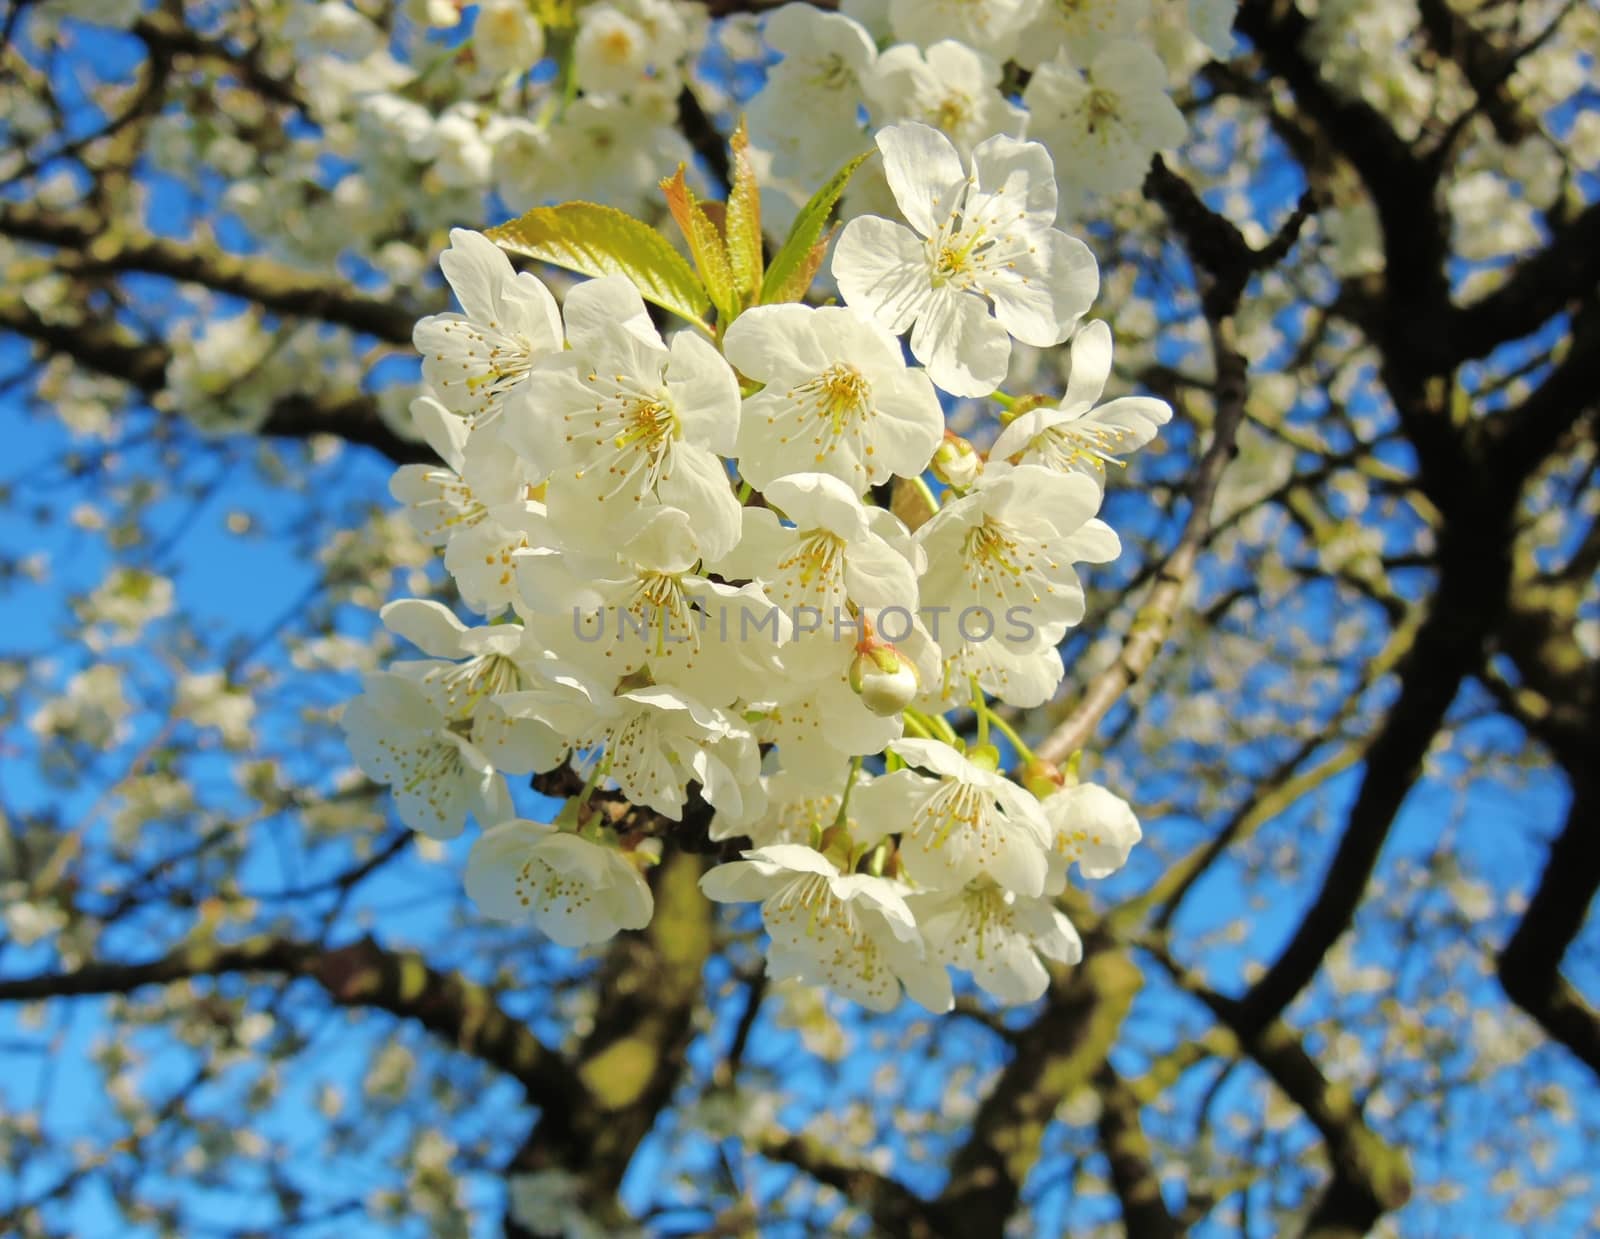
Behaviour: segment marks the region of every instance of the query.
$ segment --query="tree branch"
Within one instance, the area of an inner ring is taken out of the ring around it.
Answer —
[[[1214,991],[1170,954],[1163,940],[1141,942],[1181,987],[1204,1003],[1224,1026],[1237,1036],[1242,1048],[1303,1112],[1324,1138],[1334,1175],[1303,1229],[1308,1239],[1333,1239],[1366,1234],[1384,1213],[1405,1205],[1411,1194],[1411,1172],[1404,1153],[1387,1145],[1367,1124],[1358,1103],[1348,1087],[1328,1081],[1291,1027],[1278,1018],[1260,1024],[1247,1016],[1240,1003]]]
[[[1588,908],[1600,886],[1600,846],[1596,846],[1596,811],[1600,806],[1600,752],[1592,752],[1586,770],[1573,772],[1574,797],[1564,826],[1551,849],[1546,866],[1519,924],[1497,959],[1497,974],[1508,996],[1591,1069],[1600,1076],[1600,1013],[1559,973],[1560,963],[1584,922]]]
[[[574,1082],[559,1055],[545,1047],[526,1027],[503,1011],[490,990],[460,975],[432,969],[420,954],[387,950],[368,938],[337,949],[267,935],[227,945],[206,939],[191,940],[160,959],[141,964],[92,963],[73,971],[0,981],[0,1002],[34,1001],[95,995],[127,994],[143,987],[236,973],[271,973],[313,980],[340,1006],[377,1009],[417,1022],[453,1046],[520,1081],[535,1104],[565,1109],[576,1095]]]
[[[212,290],[245,298],[271,311],[290,316],[317,318],[395,343],[409,345],[419,312],[415,308],[359,294],[347,281],[311,275],[268,259],[227,254],[219,248],[162,238],[114,224],[109,227],[90,210],[46,211],[26,203],[0,203],[0,234],[70,252],[74,256],[63,265],[74,275],[136,271],[202,285]]]
[[[1112,1183],[1122,1207],[1122,1222],[1127,1239],[1177,1239],[1187,1230],[1170,1213],[1162,1196],[1160,1179],[1151,1159],[1151,1150],[1141,1124],[1139,1101],[1108,1061],[1097,1071],[1095,1081],[1102,1108],[1097,1124],[1099,1138],[1110,1165]]]
[[[935,1229],[926,1212],[928,1205],[898,1181],[867,1166],[842,1157],[836,1150],[809,1135],[790,1133],[775,1127],[763,1130],[750,1141],[753,1150],[766,1158],[792,1165],[818,1182],[836,1189],[853,1203],[866,1208],[881,1233],[894,1239],[932,1239],[944,1232]]]
[[[952,1161],[949,1182],[933,1208],[943,1234],[972,1239],[1001,1235],[1018,1202],[1023,1184],[1038,1156],[1046,1128],[1063,1100],[1092,1081],[1114,1042],[1143,979],[1127,954],[1092,934],[1085,934],[1085,959],[1051,987],[1045,1006],[1032,1023],[1015,1035],[1015,1053],[981,1103],[967,1140]]]

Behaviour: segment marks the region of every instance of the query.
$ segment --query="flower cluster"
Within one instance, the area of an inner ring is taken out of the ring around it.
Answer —
[[[764,38],[781,56],[750,106],[753,143],[769,158],[777,191],[803,202],[798,188],[826,176],[862,146],[864,122],[873,130],[913,120],[941,130],[964,156],[997,133],[1039,141],[1053,154],[1069,209],[1092,197],[1137,187],[1154,153],[1181,144],[1188,128],[1169,94],[1169,84],[1189,77],[1198,61],[1229,54],[1235,0],[1193,0],[1188,4],[1152,4],[1147,0],[892,0],[885,3],[846,0],[837,13],[794,2],[775,11],[764,25]]]
[[[774,976],[805,978],[882,1010],[906,993],[936,1011],[951,1004],[950,965],[1005,1001],[1034,999],[1048,983],[1044,961],[1073,962],[1082,947],[1053,901],[1072,861],[1091,877],[1117,869],[1140,834],[1132,811],[1104,788],[1004,775],[991,727],[1021,761],[1031,756],[996,706],[1036,707],[1061,683],[1060,641],[1085,613],[1077,565],[1112,560],[1120,545],[1099,511],[1106,463],[1148,441],[1169,411],[1154,399],[1099,400],[1110,368],[1110,331],[1082,320],[1097,291],[1098,269],[1085,244],[1056,228],[1057,176],[1043,146],[997,134],[964,157],[940,131],[912,122],[884,128],[875,139],[901,220],[858,216],[838,239],[831,270],[846,304],[820,307],[758,295],[759,279],[710,289],[719,314],[664,336],[647,308],[675,267],[585,279],[557,299],[485,235],[458,229],[440,263],[462,310],[423,319],[414,332],[428,390],[413,411],[441,463],[402,467],[392,485],[418,533],[439,548],[461,598],[484,622],[469,627],[442,605],[408,598],[383,609],[384,623],[426,655],[372,675],[344,717],[352,748],[366,773],[392,786],[401,820],[436,838],[458,835],[470,815],[485,829],[468,862],[467,890],[488,915],[534,922],[559,943],[578,947],[648,923],[652,895],[643,875],[690,807],[709,806],[712,839],[748,838],[743,857],[710,869],[701,885],[711,900],[760,902]],[[996,393],[1013,339],[1048,346],[1072,337],[1072,377],[1061,403]],[[517,817],[506,778],[568,766],[585,784],[549,824]],[[947,431],[940,394],[996,398],[1007,426],[987,459]],[[695,250],[696,204],[679,183],[666,187]],[[601,810],[608,794],[652,812],[615,817]],[[727,250],[738,250],[736,202],[725,208]],[[917,499],[911,524],[897,514],[893,494]],[[958,736],[952,712],[977,728]]]

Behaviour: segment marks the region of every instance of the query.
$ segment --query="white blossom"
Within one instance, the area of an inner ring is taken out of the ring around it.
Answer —
[[[1182,115],[1166,93],[1166,70],[1160,59],[1142,43],[1116,39],[1099,48],[1084,73],[1064,57],[1038,66],[1023,95],[1030,114],[1030,134],[1049,148],[1064,183],[1077,196],[1118,192],[1141,184],[1154,153],[1182,144],[1188,129]]]
[[[982,876],[1020,895],[1039,895],[1044,889],[1052,830],[1037,799],[1008,778],[973,761],[940,741],[906,738],[887,746],[906,762],[932,771],[933,778],[905,768],[885,775],[860,792],[857,812],[861,820],[901,836],[899,854],[908,876],[921,886],[934,889],[960,888]]]
[[[846,308],[783,305],[753,308],[736,319],[724,335],[724,353],[745,377],[765,384],[762,390],[744,399],[736,449],[741,477],[761,491],[774,479],[791,473],[820,472],[836,476],[859,493],[893,475],[920,476],[940,440],[945,420],[933,387],[924,372],[906,366],[898,340],[877,324]]]
[[[1071,922],[1045,898],[1018,895],[983,879],[956,890],[916,893],[907,899],[934,959],[970,973],[979,986],[1004,1003],[1032,1002],[1042,996],[1049,984],[1049,974],[1039,956],[1061,964],[1074,964],[1082,961],[1082,941]]]
[[[525,0],[480,0],[477,17],[473,29],[473,51],[480,65],[488,72],[497,75],[522,73],[533,67],[543,56],[545,42],[543,28]]]
[[[492,827],[474,844],[466,868],[465,883],[468,894],[486,915],[505,921],[528,921],[561,946],[578,947],[605,941],[620,931],[643,929],[653,913],[653,898],[635,863],[612,844],[559,829],[550,824],[515,818]]]
[[[832,268],[846,301],[897,334],[911,328],[910,348],[936,384],[955,395],[985,396],[1004,379],[1011,350],[1009,335],[1032,345],[1052,345],[1066,338],[1092,301],[1099,283],[1096,264],[1084,243],[1054,228],[1057,193],[1053,168],[1044,147],[997,135],[974,148],[969,175],[949,139],[925,125],[905,124],[880,131],[877,140],[896,201],[912,228],[874,215],[850,220],[837,244]]]
[[[940,41],[923,50],[904,43],[882,53],[865,76],[865,95],[875,127],[900,122],[920,122],[944,133],[963,156],[968,155],[977,143],[997,133],[1020,137],[1027,123],[1027,112],[1008,100],[1001,92],[1002,67],[998,61],[960,42]]]
[[[636,287],[621,275],[581,283],[569,293],[563,310],[570,350],[528,378],[526,399],[503,431],[509,444],[550,478],[546,501],[550,518],[566,546],[610,549],[617,524],[647,504],[678,507],[692,518],[702,551],[709,559],[722,555],[738,540],[740,507],[721,458],[733,455],[740,413],[739,385],[733,371],[713,345],[695,333],[679,332],[667,346],[653,327]]]
[[[390,785],[400,818],[406,825],[434,838],[447,839],[460,834],[469,813],[481,823],[498,821],[510,816],[511,804],[506,786],[485,755],[455,729],[422,686],[403,676],[391,673],[371,673],[364,679],[364,692],[345,708],[342,723],[350,749],[364,772],[378,782]]]
[[[1103,484],[1108,464],[1121,464],[1120,458],[1148,444],[1171,418],[1171,408],[1163,401],[1149,397],[1124,397],[1098,404],[1111,368],[1112,335],[1107,323],[1097,321],[1084,325],[1073,338],[1068,387],[1058,406],[1042,406],[1018,416],[1007,425],[992,447],[992,457],[1056,470],[1083,472]]]
[[[1083,783],[1061,789],[1041,802],[1052,831],[1048,892],[1057,893],[1065,887],[1067,870],[1075,862],[1084,878],[1095,879],[1106,877],[1120,869],[1143,834],[1132,808],[1119,797],[1096,784]]]
[[[423,377],[443,404],[456,414],[477,422],[491,419],[501,412],[507,398],[521,387],[536,362],[563,349],[560,313],[549,290],[531,273],[514,273],[507,256],[482,234],[454,228],[449,249],[440,256],[440,264],[464,312],[433,315],[418,322],[413,339],[423,358]]]
[[[715,867],[700,880],[705,895],[718,902],[761,902],[763,924],[769,934],[768,975],[775,980],[790,978],[824,985],[874,1011],[888,1011],[898,1004],[902,989],[923,1007],[939,1013],[950,1009],[953,1001],[947,972],[926,958],[922,939],[899,884],[884,878],[844,872],[825,855],[805,846],[776,844],[743,853],[743,859]]]

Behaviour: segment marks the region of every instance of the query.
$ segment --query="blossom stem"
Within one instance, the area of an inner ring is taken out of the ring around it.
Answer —
[[[909,726],[914,721],[924,738],[937,738],[958,749],[961,747],[959,738],[951,725],[942,715],[932,714],[925,714],[920,711],[908,709],[904,712]]]
[[[984,694],[976,675],[969,676],[973,707],[977,721],[977,745],[982,746],[989,744],[989,712]]]
[[[1015,729],[1003,717],[989,709],[986,705],[980,718],[985,714],[994,727],[1003,734],[1016,751],[1019,760],[1025,763],[1036,759],[1032,750],[1021,738]]]
[[[835,825],[844,826],[847,821],[848,808],[852,790],[856,783],[862,767],[862,760],[861,756],[854,756],[851,761],[850,768],[838,812],[835,819]]]

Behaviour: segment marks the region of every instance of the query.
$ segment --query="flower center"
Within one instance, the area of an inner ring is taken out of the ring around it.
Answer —
[[[522,672],[513,660],[498,654],[487,654],[471,658],[442,670],[429,673],[427,678],[437,684],[444,694],[444,713],[450,719],[468,719],[475,713],[481,700],[501,693],[518,691],[528,686]]]
[[[781,560],[777,566],[783,577],[783,584],[800,594],[815,593],[826,598],[830,596],[843,597],[843,541],[835,535],[824,530],[815,530],[805,535],[794,553]]]
[[[843,91],[853,88],[856,76],[846,61],[837,54],[830,54],[825,58],[814,62],[813,71],[808,79],[809,84],[832,91]]]
[[[1107,122],[1117,119],[1119,111],[1119,101],[1114,93],[1102,87],[1094,87],[1089,92],[1085,105],[1087,116],[1087,132],[1092,135]]]
[[[1048,459],[1053,466],[1064,467],[1081,464],[1086,466],[1099,476],[1104,476],[1107,465],[1123,467],[1126,463],[1112,454],[1123,437],[1123,431],[1095,426],[1060,425],[1046,429],[1039,437],[1040,454]]]
[[[967,122],[972,110],[972,102],[969,96],[958,92],[944,96],[931,118],[935,127],[948,134],[953,134]]]
[[[633,49],[633,41],[628,31],[618,28],[607,33],[601,41],[601,48],[606,58],[614,64],[625,64],[632,55]]]
[[[964,549],[969,565],[987,576],[987,569],[999,568],[1014,575],[1020,575],[1022,569],[1018,561],[1018,544],[1003,526],[991,518],[986,518],[982,524],[974,528],[967,534]]]

